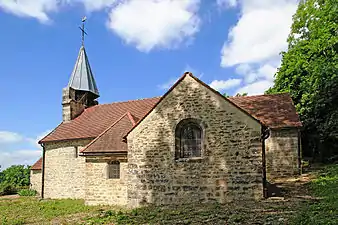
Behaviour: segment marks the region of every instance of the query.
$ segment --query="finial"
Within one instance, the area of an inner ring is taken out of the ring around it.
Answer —
[[[82,46],[84,46],[84,40],[85,34],[88,35],[85,30],[85,27],[84,27],[86,19],[87,19],[85,15],[82,19],[82,27],[79,27],[79,28],[82,32]]]

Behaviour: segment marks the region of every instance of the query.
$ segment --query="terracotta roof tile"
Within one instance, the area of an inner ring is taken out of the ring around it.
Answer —
[[[73,120],[68,122],[62,123],[39,142],[59,141],[75,139],[96,138],[105,131],[109,134],[117,134],[119,139],[121,133],[126,134],[143,118],[159,102],[160,97],[107,104],[94,106],[85,110],[82,114]],[[289,94],[275,94],[273,95],[244,96],[227,98],[234,104],[264,124],[271,128],[294,127],[298,127],[302,126],[292,101]],[[93,149],[109,150],[125,150],[125,143],[117,143],[113,136],[114,141],[113,148],[111,145],[104,147],[100,140],[94,145]],[[111,125],[116,123],[122,117],[121,123],[116,124],[116,127]],[[126,121],[126,115],[128,118],[128,124]],[[108,133],[107,128],[111,128]],[[105,134],[103,138],[108,138]]]
[[[246,111],[254,117],[271,128],[296,127],[301,127],[302,125],[299,118],[292,100],[289,94],[285,93],[281,94],[263,95],[249,96],[245,96],[233,97],[227,98],[231,101]]]
[[[156,104],[159,99],[158,97],[145,99],[137,100],[107,104],[98,105],[88,108],[79,116],[73,120],[66,122],[62,123],[57,127],[49,134],[39,141],[39,143],[54,141],[58,141],[76,139],[95,138],[111,125],[113,123],[128,111],[131,113],[134,119],[141,118]]]
[[[42,168],[42,157],[36,162],[35,163],[31,168],[31,170],[41,170]]]
[[[87,145],[81,152],[85,154],[88,153],[93,153],[116,152],[123,152],[123,151],[127,152],[127,143],[123,139],[124,136],[128,130],[129,130],[136,124],[130,112],[127,112],[110,126],[96,138]]]

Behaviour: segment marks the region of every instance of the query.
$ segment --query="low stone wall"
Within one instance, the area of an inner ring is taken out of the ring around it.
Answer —
[[[269,180],[296,175],[299,173],[298,152],[298,128],[292,128],[290,129],[275,129],[271,130],[270,137],[266,141],[266,161],[267,179]]]
[[[84,146],[90,142],[90,140],[79,140],[75,141],[55,142],[45,144],[45,183],[44,198],[65,198],[84,199],[85,195],[85,158],[77,155],[78,153]]]
[[[33,190],[37,191],[39,195],[41,194],[42,182],[42,171],[40,170],[31,170],[30,173],[30,188]]]
[[[85,174],[86,178],[85,187],[85,203],[88,205],[112,205],[127,206],[127,177],[126,175],[128,166],[126,161],[126,157],[123,159],[118,159],[110,157],[105,157],[86,157]],[[107,172],[107,162],[112,160],[118,160],[120,163],[120,179],[109,179]]]

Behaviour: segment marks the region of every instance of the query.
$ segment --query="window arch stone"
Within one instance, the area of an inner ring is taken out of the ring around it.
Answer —
[[[188,118],[190,119],[185,119],[180,121],[177,125],[175,131],[175,159],[200,157],[202,156],[203,136],[203,128],[201,125],[200,121],[196,119]]]

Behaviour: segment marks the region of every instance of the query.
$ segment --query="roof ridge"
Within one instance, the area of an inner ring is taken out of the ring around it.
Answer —
[[[267,96],[282,95],[291,95],[287,92],[283,92],[285,93],[279,93],[265,94],[255,95],[239,96],[231,96],[227,98],[240,98],[255,97]]]
[[[120,101],[108,103],[100,104],[93,106],[87,109],[89,109],[95,107],[104,106],[109,105],[122,103],[133,102],[147,100],[159,98],[161,98],[161,96],[156,96],[158,97],[143,98],[139,99],[135,99],[123,101]]]
[[[128,112],[130,115],[130,112],[128,111],[125,113],[119,118],[115,121],[102,132],[95,138],[84,147],[80,152],[82,153],[94,143],[101,137],[106,133],[112,128],[120,121],[126,116],[130,119],[129,114],[128,116]],[[134,124],[133,120],[132,122],[131,120],[132,124]]]
[[[131,121],[133,126],[137,125],[136,124],[136,121],[134,119],[132,114],[128,111],[127,110],[127,115],[130,120]]]

